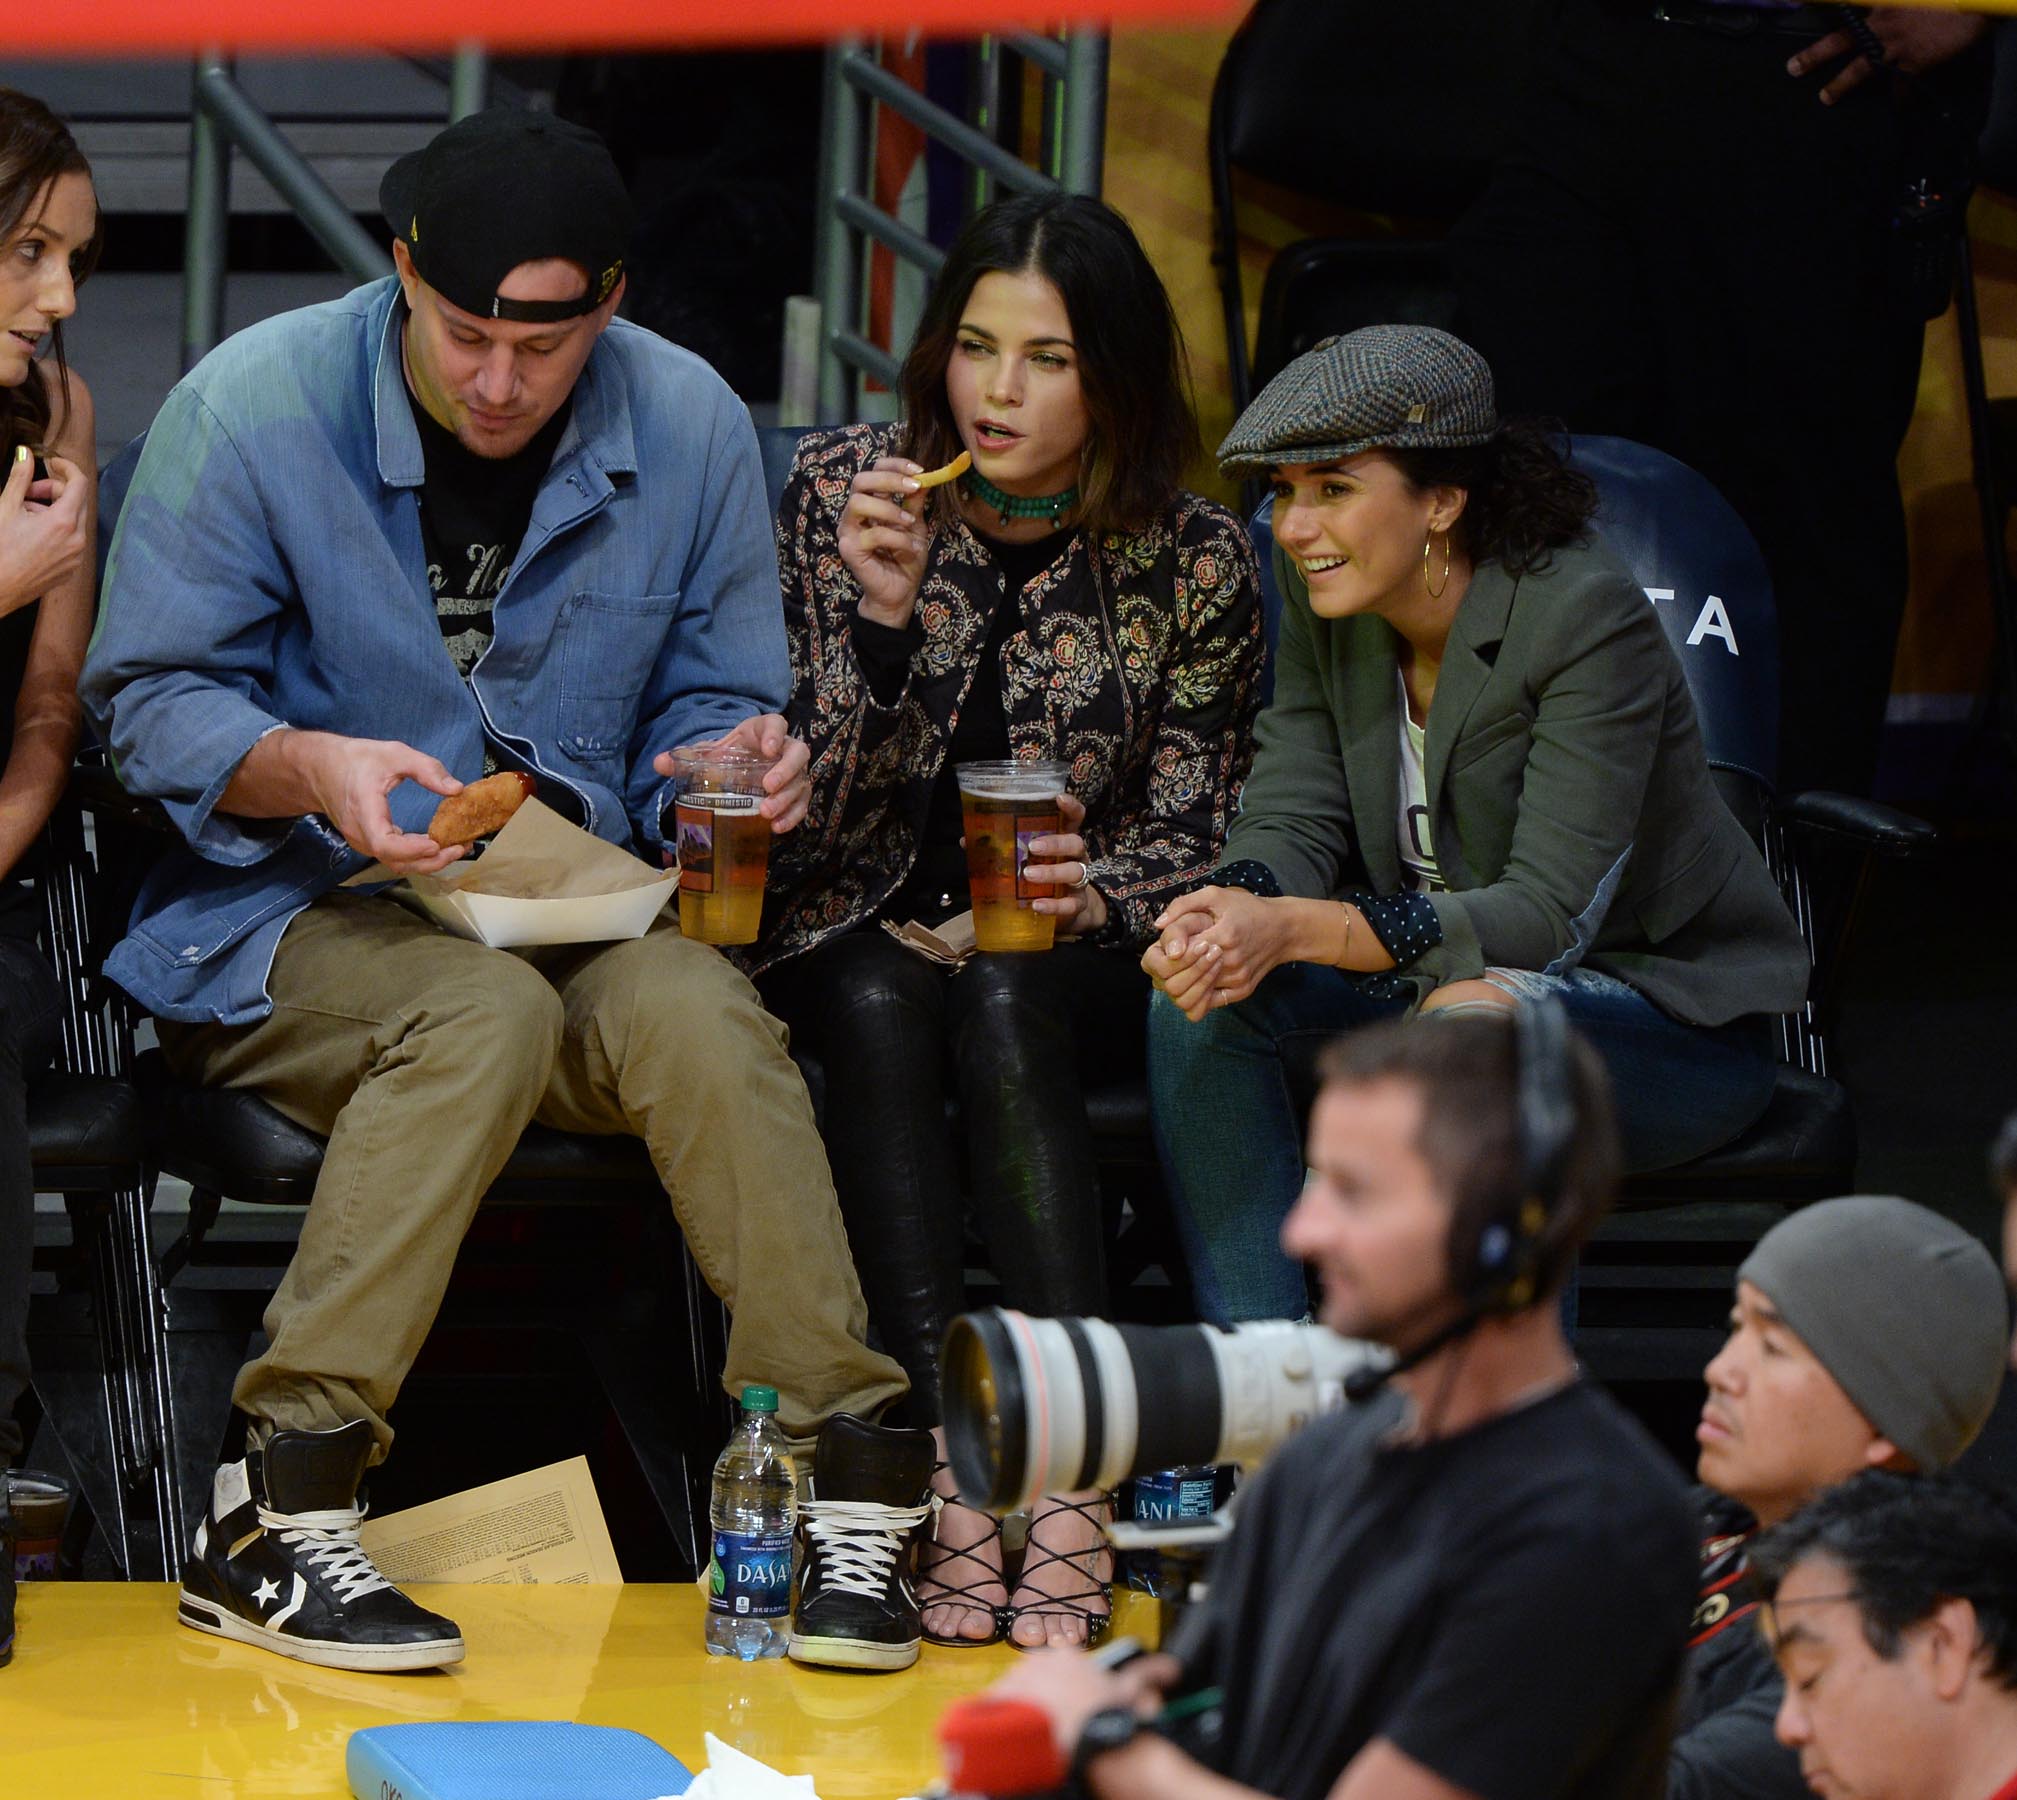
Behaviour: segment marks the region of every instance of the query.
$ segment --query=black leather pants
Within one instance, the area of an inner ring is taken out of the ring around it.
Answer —
[[[876,1332],[912,1380],[909,1416],[918,1425],[939,1422],[939,1346],[946,1324],[963,1306],[964,1189],[1009,1305],[1035,1313],[1101,1313],[1107,1308],[1101,1203],[1082,1080],[1123,1080],[1142,1071],[1147,982],[1132,954],[1067,943],[1047,953],[979,955],[950,975],[871,926],[845,934],[760,979],[765,1001],[819,1059],[825,1074],[824,1136],[849,1237]],[[958,1098],[966,1150],[966,1180],[945,1111],[948,1095]]]

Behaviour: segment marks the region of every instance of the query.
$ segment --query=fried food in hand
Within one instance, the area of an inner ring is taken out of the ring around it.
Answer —
[[[534,778],[519,772],[505,771],[482,778],[441,801],[426,834],[443,848],[467,845],[500,829],[534,791]]]

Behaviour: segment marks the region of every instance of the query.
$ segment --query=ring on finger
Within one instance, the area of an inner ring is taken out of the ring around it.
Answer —
[[[1077,879],[1067,885],[1073,891],[1082,890],[1088,886],[1090,879],[1090,868],[1088,863],[1082,860],[1079,864],[1080,873]]]

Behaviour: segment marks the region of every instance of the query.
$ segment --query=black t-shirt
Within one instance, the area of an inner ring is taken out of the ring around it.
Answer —
[[[420,493],[420,520],[430,580],[445,646],[466,679],[493,637],[493,607],[522,541],[540,483],[547,472],[571,410],[566,403],[520,452],[501,460],[477,456],[429,415],[409,389],[408,397],[423,451],[426,475]]]
[[[1447,1781],[1490,1800],[1661,1796],[1677,1681],[1695,1587],[1694,1533],[1683,1486],[1670,1461],[1606,1395],[1581,1382],[1451,1438],[1399,1447],[1385,1441],[1403,1415],[1394,1393],[1319,1421],[1290,1441],[1245,1494],[1235,1538],[1211,1571],[1210,1591],[1174,1643],[1192,1686],[1223,1689],[1222,1732],[1205,1756],[1223,1775],[1285,1800],[1320,1800],[1365,1745],[1382,1738]]]
[[[1784,1684],[1757,1623],[1758,1602],[1749,1577],[1749,1547],[1759,1522],[1743,1506],[1705,1487],[1697,1490],[1699,1557],[1698,1594],[1687,1658],[1679,1719],[1670,1761],[1668,1800],[1804,1800],[1808,1791],[1799,1769],[1798,1754],[1777,1742],[1774,1729]]]
[[[917,856],[909,876],[881,911],[892,920],[936,924],[968,907],[967,868],[961,840],[963,825],[956,769],[963,762],[1007,759],[1011,753],[1000,682],[991,678],[999,670],[1001,651],[1021,618],[1018,600],[1023,588],[1062,554],[1072,531],[1063,530],[1019,544],[981,536],[1004,578],[977,670],[958,715],[933,789]],[[856,655],[870,690],[880,704],[891,705],[901,696],[911,656],[923,641],[923,626],[915,613],[906,627],[898,629],[856,616],[852,626]]]
[[[40,602],[33,602],[0,619],[0,769],[4,769],[12,751],[16,704],[25,674]],[[34,893],[18,870],[0,870],[0,936],[20,941],[34,941],[40,914]]]

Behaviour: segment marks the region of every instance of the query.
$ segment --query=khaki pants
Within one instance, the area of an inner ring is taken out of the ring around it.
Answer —
[[[381,1460],[393,1436],[385,1418],[435,1316],[466,1226],[529,1119],[584,1134],[634,1133],[645,1141],[699,1269],[733,1312],[724,1385],[774,1384],[784,1432],[806,1438],[835,1411],[872,1417],[907,1387],[898,1365],[865,1347],[866,1311],[806,1090],[785,1049],[785,1028],[763,1011],[753,988],[717,951],[686,940],[664,919],[639,941],[502,952],[449,935],[386,898],[337,893],[322,898],[290,923],[271,970],[272,1015],[249,1027],[161,1025],[164,1056],[179,1076],[210,1086],[245,1086],[329,1142],[297,1250],[264,1318],[271,1347],[239,1373],[233,1400],[258,1423],[283,1429],[326,1429],[367,1418]]]

